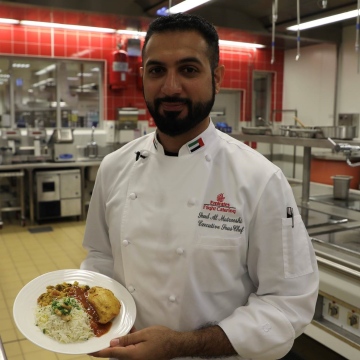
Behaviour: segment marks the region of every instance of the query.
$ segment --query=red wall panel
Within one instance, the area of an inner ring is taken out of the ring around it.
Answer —
[[[52,37],[50,29],[17,25],[0,25],[0,54],[69,58],[80,58],[109,61],[119,42],[126,43],[127,37],[114,34],[54,29]],[[242,90],[243,96],[241,120],[247,121],[251,119],[251,94],[252,72],[255,70],[270,71],[274,73],[274,82],[272,108],[282,108],[283,73],[284,55],[283,51],[276,51],[274,64],[271,64],[271,49],[259,49],[255,50],[230,48],[221,48],[220,61],[226,68],[223,88],[230,89]],[[22,20],[31,20],[90,26],[104,27],[117,29],[121,28],[125,29],[127,21],[126,17],[111,15],[58,10],[17,5],[10,5],[0,4],[1,17]],[[138,84],[138,69],[141,59],[130,57],[129,66],[129,83],[126,89],[113,91],[107,88],[104,94],[104,102],[106,109],[105,118],[110,119],[116,119],[117,108],[128,106],[146,109],[141,90]],[[220,39],[249,42],[257,42],[256,35],[251,34],[232,29],[218,28]],[[140,19],[142,30],[146,31],[149,19]],[[139,116],[141,120],[149,119],[151,115],[147,114]]]

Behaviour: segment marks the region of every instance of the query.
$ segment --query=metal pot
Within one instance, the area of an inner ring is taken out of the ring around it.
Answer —
[[[350,183],[353,177],[352,176],[342,175],[336,175],[331,177],[333,180],[333,197],[336,199],[341,199],[345,200],[348,199],[350,186]]]
[[[319,126],[321,127],[317,127],[320,131],[319,130],[320,137],[336,139],[346,139],[351,140],[355,138],[356,136],[356,126]]]

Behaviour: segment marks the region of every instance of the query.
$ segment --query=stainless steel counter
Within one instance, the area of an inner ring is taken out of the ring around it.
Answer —
[[[360,287],[360,207],[349,208],[345,206],[338,206],[336,201],[331,201],[334,188],[330,185],[315,183],[310,183],[310,197],[308,202],[302,202],[302,183],[289,180],[303,219],[308,228],[316,254],[320,277],[319,296],[313,321],[307,328],[305,333],[316,340],[348,359],[358,359],[360,351],[360,328],[348,326],[349,313],[360,318],[360,305],[359,301]],[[360,191],[350,189],[350,198],[360,200]],[[340,316],[332,315],[330,309],[334,305],[339,312]],[[348,221],[338,221],[344,219]]]
[[[81,178],[82,196],[81,194],[82,204],[81,219],[84,220],[86,211],[85,207],[86,207],[84,194],[85,178],[85,169],[89,167],[95,166],[99,166],[102,159],[92,159],[84,161],[62,162],[47,162],[25,163],[14,164],[4,165],[0,165],[0,171],[9,171],[24,170],[27,172],[28,178],[27,191],[24,192],[28,195],[29,209],[29,219],[31,224],[35,223],[34,222],[34,172],[38,170],[52,170],[57,169],[80,168]]]
[[[360,291],[360,206],[341,206],[332,200],[333,186],[310,182],[311,154],[311,148],[333,148],[332,144],[326,139],[318,139],[296,138],[281,136],[251,135],[245,135],[241,133],[229,134],[238,140],[243,141],[300,146],[304,148],[303,167],[303,177],[302,182],[295,179],[290,181],[298,206],[311,238],[316,253],[319,270],[320,280],[318,300],[313,321],[305,330],[306,334],[344,357],[352,360],[359,359],[360,349],[360,329],[359,325],[360,313],[359,295]],[[360,191],[350,189],[350,197],[360,204]],[[346,143],[352,145],[360,145],[357,141],[335,141],[339,143]]]

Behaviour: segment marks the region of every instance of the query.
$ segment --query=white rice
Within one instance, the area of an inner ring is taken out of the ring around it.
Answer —
[[[36,325],[40,328],[42,332],[60,343],[73,343],[85,341],[95,336],[92,329],[91,329],[89,316],[79,304],[80,309],[72,308],[71,313],[71,320],[67,322],[63,320],[57,315],[52,312],[52,306],[49,305],[44,307],[38,306],[35,311]]]

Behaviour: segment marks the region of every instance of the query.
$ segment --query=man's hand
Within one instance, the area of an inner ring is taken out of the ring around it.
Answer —
[[[89,355],[96,357],[124,359],[125,360],[168,360],[174,357],[177,350],[176,345],[177,344],[176,339],[181,334],[168,328],[161,326],[154,326],[139,331],[133,332],[127,335],[111,340],[110,347]]]
[[[115,358],[121,360],[168,360],[179,357],[206,357],[237,355],[235,351],[224,332],[219,326],[216,325],[189,332],[178,332],[163,326],[152,326],[139,331],[132,330],[129,334],[112,340],[110,344],[110,347],[90,355],[96,357],[109,358]]]

